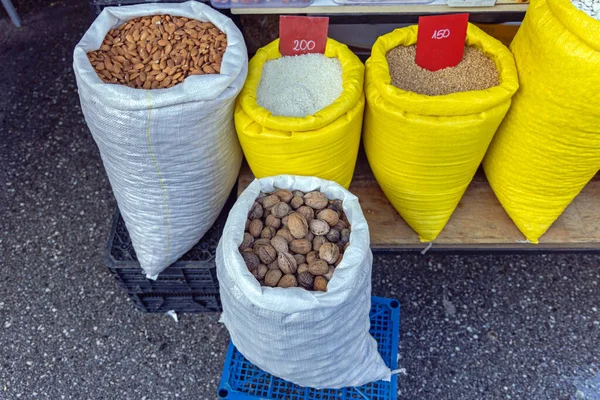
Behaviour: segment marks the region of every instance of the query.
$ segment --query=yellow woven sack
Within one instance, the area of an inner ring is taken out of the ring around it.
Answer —
[[[484,161],[486,175],[496,195],[516,225],[529,241],[537,243],[540,238],[600,168],[600,23],[574,7],[569,0],[532,0],[522,25],[511,45],[520,79],[520,88],[513,99],[513,104],[494,140]]]
[[[480,49],[495,62],[500,78],[500,85],[486,90],[465,92],[439,96],[428,96],[402,90],[392,86],[386,55],[388,51],[400,45],[406,46],[415,44],[417,39],[417,25],[396,30],[379,38],[374,45],[371,56],[366,65],[366,90],[367,102],[363,136],[366,152],[375,177],[387,197],[406,222],[419,234],[421,241],[432,241],[438,236],[452,214],[478,167],[497,128],[510,105],[512,96],[518,87],[518,79],[512,55],[506,46],[469,23],[466,43]]]
[[[291,117],[275,116],[257,103],[256,94],[260,82],[263,65],[269,60],[281,57],[278,39],[259,50],[249,63],[248,77],[236,104],[235,117],[236,130],[247,161],[254,175],[258,178],[281,174],[312,176],[334,181],[348,189],[352,179],[359,147],[365,101],[363,92],[364,66],[357,56],[349,50],[347,46],[328,38],[326,47],[325,56],[338,59],[341,63],[342,71],[343,92],[332,104],[312,115],[305,117]]]

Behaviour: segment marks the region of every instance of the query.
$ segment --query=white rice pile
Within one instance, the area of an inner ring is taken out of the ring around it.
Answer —
[[[257,92],[257,100],[260,105],[270,111],[273,115],[282,116],[303,117],[314,114],[335,101],[341,94],[343,90],[342,83],[342,70],[339,60],[335,58],[329,58],[321,54],[308,54],[297,56],[286,56],[266,62],[263,68],[261,79]]]

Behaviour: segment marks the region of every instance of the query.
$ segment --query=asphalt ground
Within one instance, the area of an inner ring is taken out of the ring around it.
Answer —
[[[228,341],[227,330],[218,323],[218,314],[182,314],[178,323],[166,315],[149,315],[136,310],[127,296],[115,283],[102,262],[115,202],[98,153],[81,113],[72,68],[72,50],[94,17],[87,1],[14,1],[25,24],[20,30],[11,25],[6,15],[0,10],[0,292],[0,399],[215,399]],[[398,399],[600,399],[600,257],[592,254],[474,255],[425,254],[377,254],[374,263],[373,294],[400,299],[402,310],[399,364],[407,373],[399,376]]]

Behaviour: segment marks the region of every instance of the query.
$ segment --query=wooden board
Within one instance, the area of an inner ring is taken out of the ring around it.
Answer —
[[[380,5],[339,5],[330,0],[316,1],[313,5],[306,7],[295,8],[289,7],[271,8],[265,7],[231,8],[231,13],[240,15],[259,14],[311,14],[330,15],[353,14],[365,15],[390,14],[418,14],[457,13],[461,12],[472,13],[493,13],[526,12],[528,5],[528,1],[512,0],[498,0],[495,6],[491,7],[449,7],[442,3],[435,2],[431,4]]]
[[[440,235],[434,242],[430,251],[441,250],[480,250],[484,251],[515,250],[521,251],[600,250],[600,177],[595,177],[540,240],[538,245],[522,243],[525,239],[510,219],[495,196],[481,169],[477,173],[450,220]],[[362,208],[370,227],[372,248],[384,250],[423,250],[427,245],[419,242],[417,234],[405,223],[387,199],[379,187],[369,167],[365,155],[360,154],[350,191],[359,197]],[[238,192],[242,192],[254,178],[246,163],[239,176]]]

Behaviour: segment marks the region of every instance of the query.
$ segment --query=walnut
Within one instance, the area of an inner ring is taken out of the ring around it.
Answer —
[[[249,211],[243,239],[239,250],[249,270],[262,286],[287,288],[299,286],[307,290],[326,291],[328,282],[332,277],[336,267],[342,261],[344,250],[349,246],[350,227],[342,207],[342,200],[328,200],[324,193],[317,191],[306,193],[297,190],[277,189],[272,193],[260,193]]]
[[[320,236],[318,235],[323,236],[327,234],[329,232],[330,228],[329,224],[325,221],[318,219],[314,219],[309,222],[309,227],[311,232],[315,235]]]
[[[319,250],[319,258],[325,261],[330,264],[334,264],[340,255],[340,251],[339,247],[335,244],[327,242],[322,245]]]
[[[340,239],[344,244],[349,242],[350,238],[350,233],[352,232],[348,229],[343,229],[341,232],[341,237]]]
[[[339,216],[338,212],[331,209],[324,209],[317,214],[317,218],[324,221],[328,223],[330,227],[332,227],[336,225],[339,221]]]
[[[309,265],[307,263],[303,263],[298,265],[297,274],[301,274],[308,271],[308,269]]]
[[[305,272],[298,274],[297,280],[300,285],[301,286],[307,289],[312,289],[314,282],[314,277],[311,273],[307,272]]]
[[[275,237],[276,232],[277,232],[275,228],[266,226],[261,232],[260,238],[271,239],[274,235]]]
[[[341,232],[335,229],[331,229],[326,235],[326,239],[331,242],[337,242],[341,240]]]
[[[292,192],[290,190],[284,189],[279,189],[272,193],[272,194],[277,196],[282,202],[288,203],[292,200],[293,196]]]
[[[269,244],[266,245],[258,246],[258,248],[255,248],[256,254],[264,264],[269,264],[277,259],[277,253],[275,249]]]
[[[291,199],[290,204],[293,209],[297,209],[302,206],[304,205],[304,200],[302,197],[296,196]]]
[[[317,191],[313,191],[308,193],[304,197],[304,201],[306,205],[316,210],[320,210],[328,206],[329,202],[326,196],[321,192]]]
[[[283,275],[282,271],[278,269],[274,269],[276,270],[271,270],[266,273],[264,280],[266,285],[272,287],[276,287],[279,282],[279,281]]]
[[[254,203],[250,211],[249,210],[248,218],[252,220],[257,219],[259,219],[263,217],[263,213],[264,211],[262,205],[257,202],[254,202]]]
[[[289,252],[289,248],[287,240],[283,237],[277,235],[272,238],[271,239],[271,244],[275,249],[278,253],[285,253]]]
[[[270,244],[270,239],[262,238],[258,238],[260,239],[255,239],[253,248],[257,248],[260,246]]]
[[[309,253],[312,249],[312,245],[311,242],[306,239],[296,239],[291,242],[290,241],[289,247],[292,252],[301,254],[305,255]]]
[[[272,228],[279,229],[281,226],[281,219],[278,218],[272,215],[268,215],[265,220],[265,225]]]
[[[338,214],[343,212],[343,204],[342,200],[336,199],[331,201],[328,207],[328,209],[330,209],[337,212]]]
[[[289,242],[293,241],[295,238],[291,233],[288,227],[287,226],[283,226],[276,234],[277,236],[281,236]]]
[[[310,220],[314,219],[315,213],[314,215],[314,210],[310,207],[305,205],[298,208],[296,211],[297,212],[305,217],[306,221],[310,221]]]
[[[315,236],[315,237],[312,242],[314,251],[319,251],[322,245],[327,242],[327,239],[323,236]]]
[[[252,271],[258,268],[258,267],[260,263],[259,257],[253,253],[244,251],[241,254],[248,269],[248,270]]]
[[[259,237],[263,229],[263,222],[259,219],[256,219],[252,220],[249,226],[248,230],[251,235],[256,238]]]
[[[290,232],[294,238],[298,239],[302,239],[307,235],[308,231],[308,224],[304,216],[296,212],[294,212],[288,215],[288,227]]]
[[[283,202],[278,202],[278,203],[274,205],[271,209],[271,215],[272,215],[278,218],[282,218],[286,216],[290,211],[290,207],[287,203]]]
[[[291,254],[287,253],[279,253],[277,260],[281,271],[286,274],[292,274],[296,273],[297,268],[297,264],[295,258]]]
[[[246,232],[244,234],[243,240],[239,247],[240,250],[243,250],[247,248],[251,248],[253,246],[254,242],[254,238],[250,233]]]
[[[327,281],[330,281],[332,277],[334,272],[335,272],[335,268],[333,266],[329,266],[329,270],[327,274],[323,275]]]
[[[257,269],[257,279],[261,280],[265,278],[266,274],[268,271],[269,270],[267,266],[263,264],[260,264]]]
[[[286,288],[293,287],[297,287],[298,285],[297,281],[295,276],[290,274],[285,274],[279,281],[277,285],[279,287]]]
[[[269,195],[263,199],[263,204],[262,204],[265,209],[269,209],[279,202],[280,202],[280,198],[275,195]]]
[[[299,254],[293,254],[294,258],[295,258],[298,265],[299,265],[306,262],[306,258],[305,255]]]
[[[324,275],[328,273],[329,269],[329,265],[323,260],[317,260],[310,264],[309,263],[308,271],[312,274],[316,276],[320,275]]]
[[[342,230],[350,228],[347,222],[341,219],[340,219],[337,224],[333,226],[334,229],[342,231]]]
[[[263,203],[264,198],[268,195],[261,191],[255,201],[260,204],[262,205]]]
[[[310,251],[306,256],[306,262],[310,264],[311,263],[318,259],[319,259],[318,252],[316,251]]]
[[[314,285],[313,287],[315,291],[319,291],[326,292],[327,290],[327,280],[322,276],[316,276],[314,280]]]

